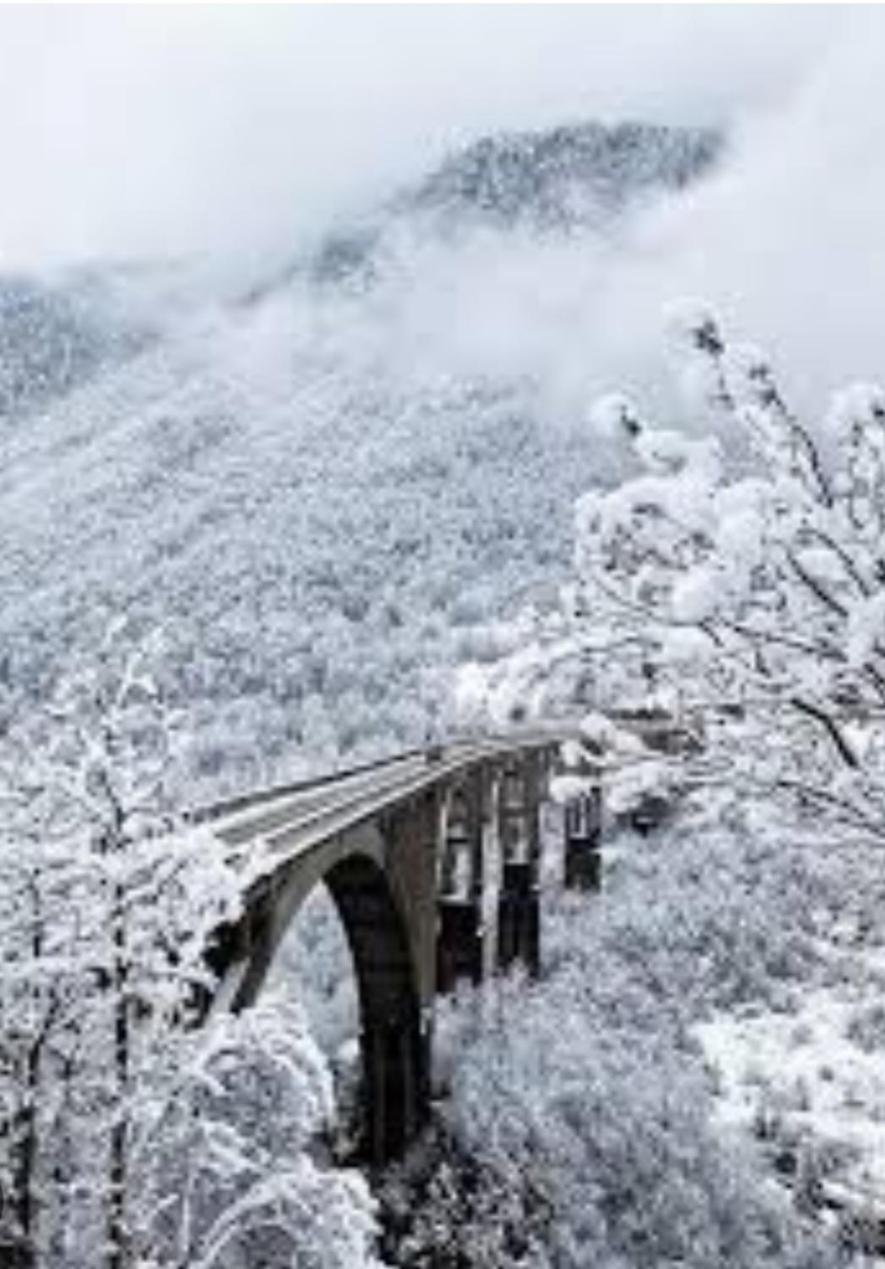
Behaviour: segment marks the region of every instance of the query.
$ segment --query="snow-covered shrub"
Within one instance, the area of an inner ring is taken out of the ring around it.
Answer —
[[[710,1007],[730,1007],[749,1000],[785,1001],[819,959],[814,939],[827,924],[827,900],[838,904],[844,889],[828,887],[806,848],[784,836],[776,842],[736,830],[695,830],[686,816],[676,820],[671,831],[640,845],[635,838],[623,844],[616,867],[621,871],[617,904],[586,914],[579,939],[573,922],[563,947],[555,914],[545,928],[545,949],[552,967],[563,959],[595,982],[594,962],[606,958],[608,978],[626,998],[643,988],[676,1016]],[[616,1016],[621,1009],[616,998],[609,1004]],[[679,850],[672,848],[678,833]]]
[[[876,1003],[860,1009],[850,1018],[846,1031],[847,1037],[865,1052],[872,1053],[885,1051],[885,1005]]]
[[[553,1212],[545,1181],[533,1166],[498,1174],[486,1159],[477,1158],[460,1142],[457,1135],[435,1124],[423,1141],[420,1160],[389,1171],[381,1188],[385,1232],[381,1248],[389,1262],[405,1269],[502,1269],[506,1266],[529,1265],[543,1269],[550,1264],[546,1249]]]
[[[531,992],[522,987],[497,999],[486,1024],[464,1049],[454,1083],[450,1143],[410,1178],[399,1176],[385,1197],[396,1262],[404,1266],[585,1269],[586,1265],[697,1267],[836,1265],[836,1254],[815,1260],[814,1241],[760,1181],[750,1156],[733,1142],[722,1142],[710,1121],[711,1093],[703,1071],[648,1019],[614,1020],[589,1002],[580,975],[560,973]]]
[[[142,1255],[156,1269],[187,1264],[199,1269],[247,1269],[256,1264],[281,1267],[309,1265],[316,1269],[373,1269],[374,1205],[363,1177],[322,1165],[315,1156],[317,1139],[328,1132],[334,1115],[331,1075],[326,1062],[308,1030],[303,1016],[293,1005],[271,1000],[236,1017],[226,1014],[215,1018],[185,1056],[174,1087],[168,1091],[138,1143]]]
[[[213,931],[239,914],[242,885],[206,828],[183,825],[172,816],[166,783],[181,745],[177,727],[143,658],[133,661],[113,630],[89,670],[69,676],[46,707],[11,721],[0,745],[0,792],[4,814],[0,861],[0,1175],[4,1204],[0,1219],[0,1253],[29,1255],[40,1269],[165,1269],[180,1265],[242,1267],[259,1241],[264,1264],[275,1268],[310,1263],[330,1269],[372,1264],[373,1218],[365,1188],[358,1179],[322,1169],[313,1158],[313,1136],[326,1128],[331,1112],[331,1076],[299,1017],[263,1011],[217,1021],[204,1032],[194,1029],[216,984],[204,957]]]

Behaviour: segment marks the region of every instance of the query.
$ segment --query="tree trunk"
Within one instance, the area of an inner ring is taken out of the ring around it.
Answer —
[[[24,1061],[22,1099],[20,1107],[12,1122],[13,1176],[13,1208],[17,1231],[17,1241],[12,1251],[12,1263],[18,1266],[31,1266],[37,1261],[34,1249],[36,1213],[34,1178],[38,1152],[37,1129],[37,1108],[40,1091],[40,1072],[43,1049],[53,1024],[54,1007],[50,1004],[38,1032],[33,1036]],[[43,952],[43,918],[40,889],[41,877],[38,871],[28,876],[32,913],[30,953],[34,967],[39,965]],[[36,1015],[40,1015],[42,1003],[35,988]]]
[[[109,1249],[108,1269],[125,1269],[129,1259],[126,1212],[128,1127],[128,1113],[126,1102],[128,1092],[130,1035],[127,990],[127,976],[124,897],[122,887],[116,886],[114,907],[114,966],[112,978],[113,1008],[114,1084],[118,1102],[110,1139],[110,1179],[108,1234]]]

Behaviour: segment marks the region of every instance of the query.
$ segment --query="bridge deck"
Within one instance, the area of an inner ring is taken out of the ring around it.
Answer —
[[[280,867],[286,861],[401,804],[484,761],[506,759],[508,755],[551,746],[573,734],[559,727],[454,744],[439,750],[417,751],[316,781],[263,792],[248,800],[240,799],[200,811],[195,818],[208,824],[215,836],[229,848],[230,863],[247,870],[253,880]]]

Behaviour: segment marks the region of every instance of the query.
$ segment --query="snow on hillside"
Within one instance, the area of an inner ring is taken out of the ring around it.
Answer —
[[[212,788],[265,778],[280,763],[325,767],[342,758],[401,747],[447,726],[448,666],[498,651],[488,623],[534,597],[541,602],[569,555],[572,499],[595,480],[606,478],[613,461],[585,431],[582,410],[594,369],[594,282],[632,200],[647,200],[651,187],[678,187],[710,162],[715,147],[708,133],[594,127],[485,142],[452,159],[420,189],[396,198],[374,218],[372,274],[317,269],[336,242],[253,285],[196,285],[197,269],[167,270],[92,272],[57,290],[55,307],[41,297],[50,334],[74,312],[91,314],[70,328],[65,374],[39,393],[16,387],[0,437],[0,622],[5,654],[0,670],[15,691],[33,692],[71,655],[89,648],[110,613],[128,613],[135,630],[164,626],[173,691],[194,730],[191,775]],[[22,378],[8,349],[19,334],[6,312],[4,369]],[[609,210],[587,224],[573,209],[592,202]],[[95,332],[95,313],[116,324],[103,342]]]
[[[140,340],[136,329],[104,312],[86,286],[54,288],[23,276],[0,277],[0,422],[20,417],[96,374],[102,365],[133,350]]]

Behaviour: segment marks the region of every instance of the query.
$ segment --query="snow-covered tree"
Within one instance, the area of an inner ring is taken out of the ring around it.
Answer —
[[[259,1255],[273,1269],[310,1263],[320,1269],[371,1267],[375,1226],[371,1198],[360,1178],[319,1165],[314,1139],[327,1130],[332,1112],[331,1075],[298,1013],[277,1007],[203,1018],[216,983],[205,956],[215,930],[239,915],[242,884],[207,828],[185,824],[172,810],[169,784],[184,739],[148,669],[155,653],[149,644],[132,653],[126,630],[116,626],[88,670],[66,677],[46,706],[12,723],[2,742],[3,835],[0,846],[0,1177],[5,1199],[0,1247],[9,1261],[41,1269],[184,1269],[240,1269]]]
[[[216,1016],[181,1064],[176,1079],[151,1120],[145,1120],[136,1153],[144,1188],[139,1196],[145,1263],[155,1269],[245,1269],[257,1263],[273,1266],[315,1266],[319,1269],[370,1269],[377,1264],[372,1251],[376,1230],[373,1199],[361,1175],[322,1165],[316,1144],[328,1133],[335,1113],[330,1070],[298,1008],[278,998],[240,1014]]]
[[[791,410],[767,358],[754,347],[728,343],[710,309],[696,302],[681,302],[668,313],[684,388],[694,416],[685,430],[654,427],[628,397],[616,393],[598,402],[591,416],[598,430],[621,437],[635,457],[636,473],[615,488],[589,490],[575,506],[575,581],[565,588],[563,610],[539,624],[536,636],[502,666],[483,674],[479,696],[500,709],[522,700],[531,707],[659,710],[705,740],[692,778],[735,780],[744,793],[782,794],[877,836],[885,833],[885,552],[885,390],[859,384],[837,393],[819,427]]]
[[[239,886],[205,831],[184,831],[171,815],[163,784],[174,758],[177,731],[146,668],[148,649],[133,654],[115,626],[89,669],[64,680],[46,707],[11,725],[3,743],[4,836],[0,848],[2,879],[2,1133],[9,1145],[6,1181],[13,1237],[38,1264],[129,1264],[130,1136],[142,1102],[163,1079],[176,1043],[212,979],[204,958],[207,942],[219,922],[237,914]]]

